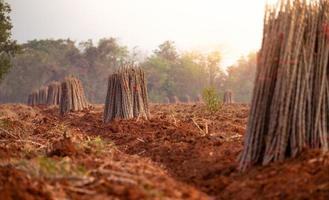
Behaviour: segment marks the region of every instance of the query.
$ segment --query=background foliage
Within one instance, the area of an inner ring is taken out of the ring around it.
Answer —
[[[253,86],[256,63],[256,54],[251,54],[247,58],[242,58],[234,66],[228,67],[225,73],[220,67],[221,54],[217,51],[206,54],[195,51],[185,52],[178,52],[173,41],[166,41],[158,46],[151,55],[143,59],[143,55],[134,49],[129,51],[127,47],[121,44],[114,38],[105,38],[95,44],[90,40],[77,44],[73,41],[69,39],[65,40],[35,40],[22,44],[22,52],[12,61],[14,65],[3,81],[0,86],[0,102],[25,102],[28,94],[43,85],[49,83],[54,80],[59,80],[68,75],[74,75],[81,79],[85,88],[87,96],[93,103],[104,103],[106,92],[108,76],[123,63],[139,63],[145,70],[147,75],[149,95],[152,102],[165,102],[166,98],[170,98],[176,96],[183,101],[187,94],[192,100],[201,95],[204,88],[211,86],[216,88],[219,93],[223,93],[224,90],[231,89],[237,102],[249,102]]]
[[[208,110],[212,112],[215,112],[219,110],[222,104],[222,102],[218,93],[214,87],[208,87],[203,90],[202,96],[204,101],[206,105]]]
[[[0,0],[0,81],[1,81],[3,77],[8,71],[11,66],[12,66],[11,59],[19,49],[19,47],[14,40],[11,39],[11,31],[12,27],[11,20],[8,14],[12,11],[11,10],[10,6],[2,0]]]

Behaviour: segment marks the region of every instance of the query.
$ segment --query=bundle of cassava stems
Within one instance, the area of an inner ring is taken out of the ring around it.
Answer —
[[[329,108],[328,62],[329,48],[329,0],[281,0],[275,8],[268,6],[265,14],[262,46],[258,56],[257,72],[250,114],[245,139],[244,148],[240,160],[240,170],[244,170],[255,164],[266,164],[276,161],[281,161],[289,157],[295,157],[305,148],[317,148],[328,152]]]
[[[41,87],[40,89],[33,92],[28,96],[28,105],[32,106],[43,105],[49,105],[47,106],[55,105],[59,105],[60,109],[60,114],[63,115],[71,111],[78,111],[87,108],[89,104],[85,95],[84,90],[82,84],[80,80],[72,76],[68,76],[62,82],[52,81],[49,85],[45,87]]]
[[[136,117],[141,117],[147,119],[149,118],[149,110],[147,90],[146,82],[144,72],[140,67],[133,66],[127,65],[128,66],[123,66],[109,77],[108,84],[108,88],[104,111],[104,122],[108,122],[114,119],[128,119]]]

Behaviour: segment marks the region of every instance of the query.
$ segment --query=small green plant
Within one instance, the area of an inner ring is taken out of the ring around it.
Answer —
[[[59,132],[64,133],[62,134],[66,137],[69,137],[71,134],[70,130],[66,124],[62,124],[62,123],[58,125],[57,125],[56,129],[57,128]]]
[[[203,89],[203,91],[202,96],[205,103],[207,107],[207,108],[210,112],[214,112],[218,111],[221,107],[222,103],[220,98],[219,95],[214,87],[210,87]]]
[[[156,197],[162,199],[165,195],[163,191],[157,190],[159,189],[155,187],[155,186],[148,183],[145,183],[141,185],[143,190],[149,195],[152,197]]]
[[[22,146],[22,155],[27,158],[29,157],[33,157],[37,155],[38,151],[31,143],[24,143]]]
[[[56,165],[58,164],[53,159],[45,157],[40,157],[38,158],[37,159],[38,167],[41,173],[42,171],[42,174],[53,175],[57,174],[58,170]]]
[[[98,136],[95,138],[94,138],[90,141],[88,143],[89,146],[93,147],[93,151],[94,150],[96,154],[101,154],[99,153],[103,152],[106,147],[106,142],[102,140],[102,138]]]
[[[100,155],[107,152],[113,150],[111,149],[115,148],[115,144],[114,144],[111,142],[103,140],[101,137],[97,136],[98,137],[93,138],[85,143],[83,146],[88,149],[92,152],[96,154],[96,155]]]
[[[37,160],[37,165],[38,173],[42,175],[49,176],[57,176],[61,177],[70,176],[83,176],[86,174],[86,170],[84,166],[73,163],[70,159],[71,158],[64,158],[60,160],[53,160],[52,158],[42,157],[38,157]]]
[[[10,122],[11,124],[10,120],[6,119],[0,119],[0,127],[6,129],[10,127]]]

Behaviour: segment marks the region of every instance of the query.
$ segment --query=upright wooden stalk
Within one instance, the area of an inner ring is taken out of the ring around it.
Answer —
[[[39,99],[38,101],[39,96],[38,91],[33,91],[28,97],[28,105],[31,106],[37,106],[39,103]]]
[[[145,76],[143,71],[140,67],[125,66],[109,77],[107,95],[105,103],[104,114],[104,122],[108,122],[114,119],[128,119],[136,117],[142,117],[148,119],[149,117],[148,99],[146,83]]]
[[[58,105],[60,104],[61,92],[61,83],[56,81],[52,82],[48,87],[47,106],[48,105]]]
[[[268,8],[265,15],[262,47],[258,55],[257,71],[249,119],[245,139],[244,147],[240,161],[240,169],[245,170],[252,165],[259,164],[265,165],[275,161],[281,161],[289,157],[294,157],[301,153],[304,147],[318,148],[328,152],[329,108],[328,104],[329,96],[328,77],[329,33],[328,23],[329,19],[329,0],[312,1],[309,2],[298,0],[291,1],[282,0],[277,8]]]
[[[60,113],[62,116],[69,112],[74,111],[80,111],[84,109],[89,107],[89,104],[85,96],[84,90],[82,85],[79,79],[72,77],[67,77],[61,84],[61,90],[60,109]]]
[[[38,104],[41,105],[46,105],[47,103],[48,88],[46,87],[42,87],[38,92]]]
[[[174,104],[179,104],[180,102],[179,98],[176,96],[172,96],[170,100],[171,103]]]
[[[223,99],[223,103],[225,104],[229,104],[233,103],[232,91],[228,90],[226,91],[225,91]]]

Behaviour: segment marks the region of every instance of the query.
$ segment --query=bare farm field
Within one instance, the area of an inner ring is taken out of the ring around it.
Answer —
[[[242,149],[249,109],[247,105],[234,104],[225,106],[215,113],[208,113],[201,104],[156,104],[150,106],[151,119],[117,120],[103,124],[103,105],[98,105],[80,112],[69,113],[65,118],[60,116],[58,107],[31,107],[19,104],[2,104],[0,108],[1,117],[0,130],[0,189],[1,199],[167,199],[329,199],[329,155],[316,150],[306,150],[300,157],[281,163],[275,163],[264,167],[258,166],[241,173],[237,168],[237,160]]]

